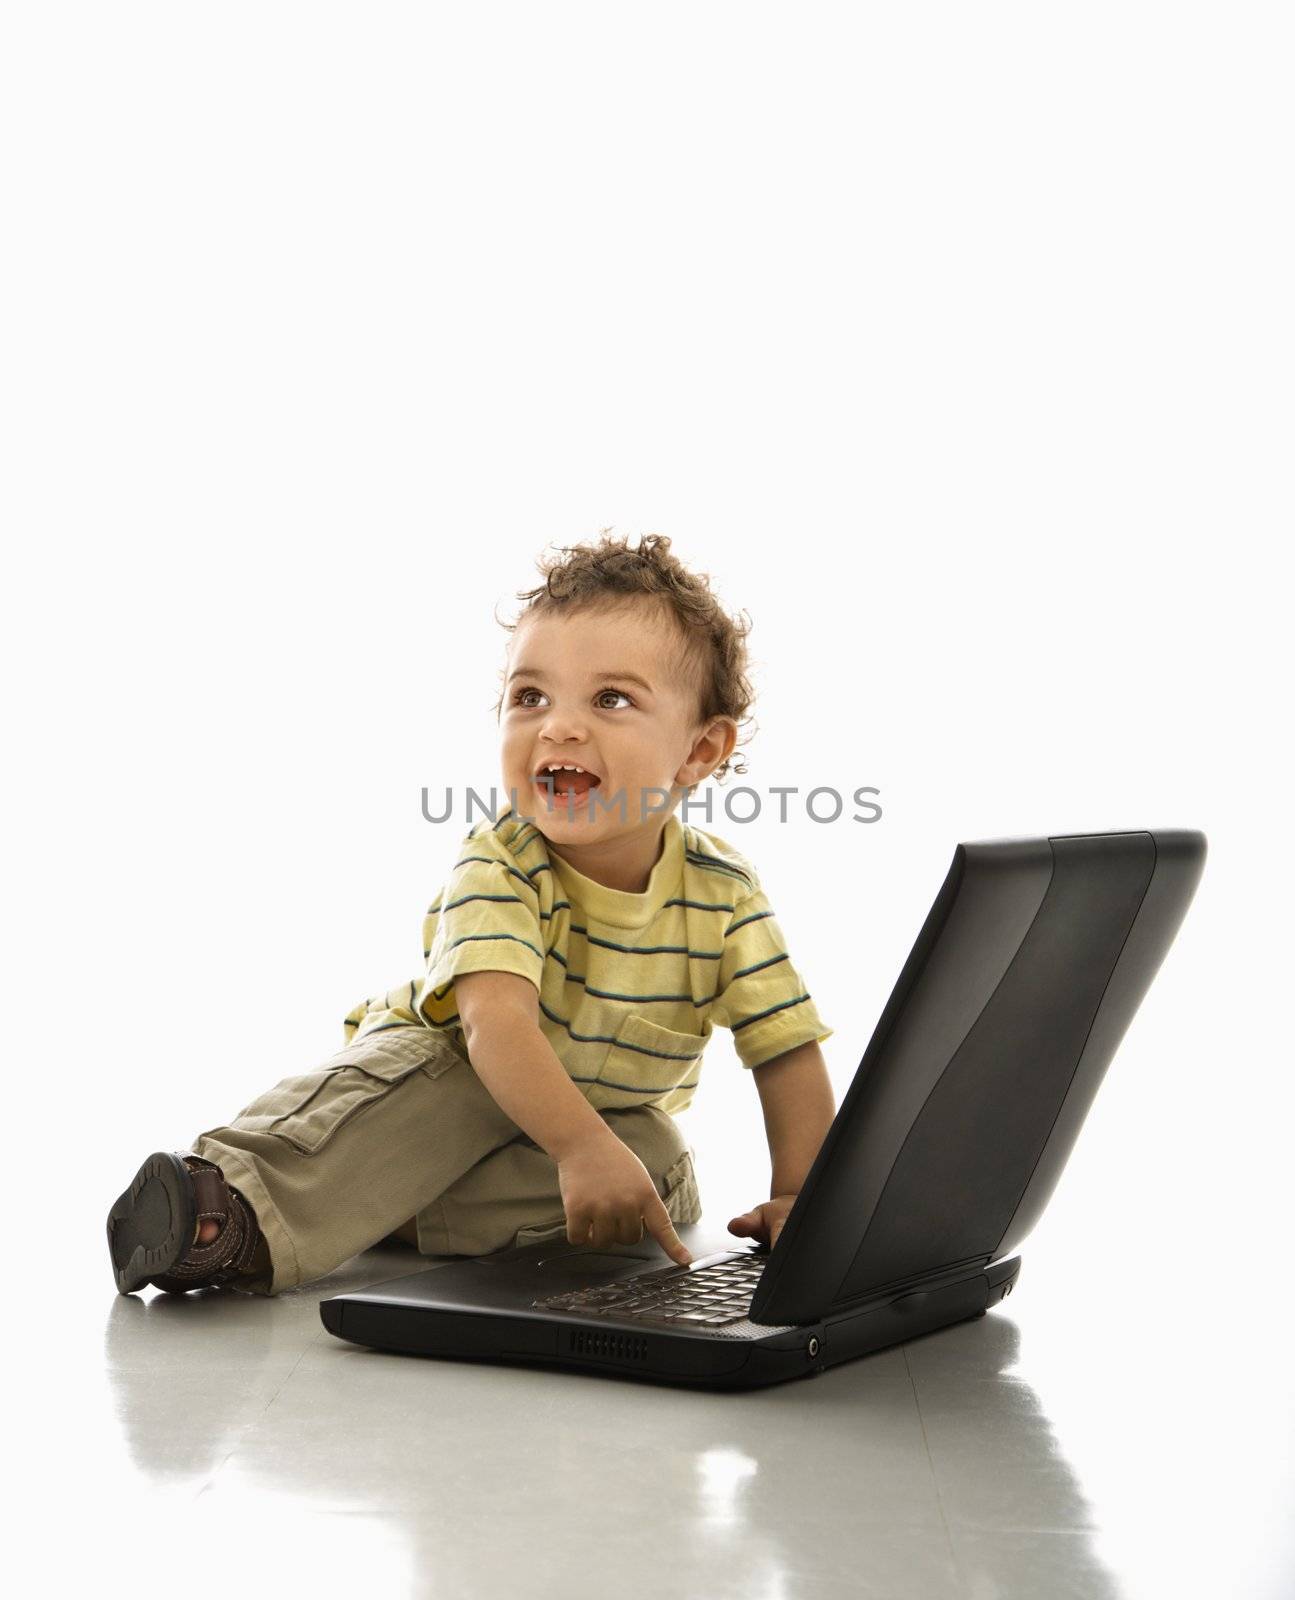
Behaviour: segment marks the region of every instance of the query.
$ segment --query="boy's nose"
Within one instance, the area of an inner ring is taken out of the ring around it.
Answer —
[[[542,751],[552,750],[555,758],[561,755],[560,745],[581,745],[587,741],[587,730],[583,722],[571,713],[553,711],[542,727],[540,743]]]

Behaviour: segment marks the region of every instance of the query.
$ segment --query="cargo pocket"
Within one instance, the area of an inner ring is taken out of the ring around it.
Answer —
[[[437,1078],[461,1059],[447,1040],[428,1029],[412,1026],[377,1031],[351,1044],[316,1071],[285,1079],[247,1106],[232,1125],[244,1131],[266,1133],[283,1139],[304,1155],[317,1154],[340,1128],[417,1071]]]
[[[590,1086],[586,1097],[596,1109],[618,1109],[639,1106],[663,1100],[674,1090],[693,1088],[699,1080],[701,1058],[713,1027],[708,1021],[703,1034],[680,1033],[633,1014],[627,1016],[617,1031],[596,1081]]]
[[[691,1150],[685,1150],[665,1175],[665,1188],[664,1203],[672,1221],[677,1225],[699,1222],[702,1214],[700,1197]]]
[[[514,1241],[514,1247],[546,1242],[567,1240],[567,1224],[564,1216],[548,1223],[528,1225],[517,1231]]]

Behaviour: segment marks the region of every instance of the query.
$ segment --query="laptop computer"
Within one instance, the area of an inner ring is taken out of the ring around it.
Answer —
[[[323,1326],[342,1339],[378,1349],[465,1360],[520,1362],[710,1388],[747,1389],[802,1377],[983,1313],[1015,1288],[1021,1263],[1016,1249],[1039,1221],[1111,1060],[1180,926],[1203,870],[1207,842],[1200,832],[1159,829],[961,843],[774,1249],[690,1225],[676,1229],[695,1258],[687,1268],[670,1261],[650,1236],[637,1246],[574,1246],[562,1237],[441,1265],[320,1302]]]

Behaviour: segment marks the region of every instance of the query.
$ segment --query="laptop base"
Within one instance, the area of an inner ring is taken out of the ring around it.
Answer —
[[[481,1258],[455,1258],[442,1265],[320,1302],[324,1328],[342,1340],[382,1351],[466,1361],[562,1367],[671,1385],[732,1390],[752,1389],[816,1375],[827,1368],[984,1314],[988,1306],[1009,1294],[1019,1274],[1020,1257],[969,1270],[954,1279],[834,1309],[820,1321],[795,1327],[771,1327],[744,1321],[713,1329],[665,1328],[630,1318],[534,1310],[529,1303],[568,1279],[584,1282],[604,1263],[608,1282],[660,1265],[663,1257],[654,1244],[598,1252],[563,1243],[530,1245]],[[697,1227],[678,1229],[694,1256],[742,1247],[742,1241],[701,1238]]]

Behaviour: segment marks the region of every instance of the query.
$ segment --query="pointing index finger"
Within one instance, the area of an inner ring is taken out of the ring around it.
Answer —
[[[658,1197],[658,1201],[651,1214],[644,1219],[653,1236],[662,1247],[665,1252],[680,1265],[689,1265],[692,1261],[692,1255],[677,1234],[667,1210]]]

